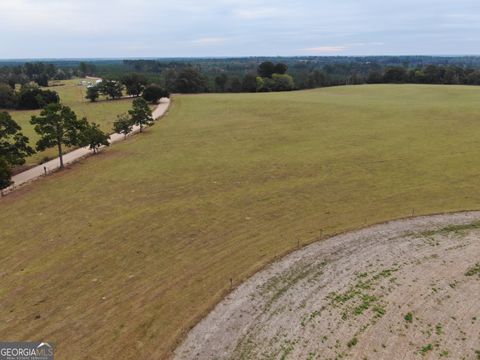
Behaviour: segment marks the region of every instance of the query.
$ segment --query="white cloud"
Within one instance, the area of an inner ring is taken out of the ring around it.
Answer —
[[[315,47],[300,49],[300,51],[304,51],[312,53],[323,54],[340,53],[346,50],[348,48],[345,46],[318,46],[320,47]]]
[[[322,54],[356,54],[441,53],[447,54],[480,53],[480,47],[471,40],[480,28],[480,0],[403,0],[392,2],[381,0],[212,0],[204,1],[188,0],[0,0],[0,32],[3,36],[0,58],[25,57],[65,57],[210,56],[275,55]]]
[[[337,54],[342,53],[348,50],[352,50],[356,48],[368,48],[382,46],[385,44],[382,42],[354,42],[356,43],[351,43],[343,45],[327,46],[310,47],[301,49],[299,51],[318,54]]]

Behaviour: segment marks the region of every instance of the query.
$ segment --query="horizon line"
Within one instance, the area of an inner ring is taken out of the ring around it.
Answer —
[[[336,57],[349,58],[363,58],[386,57],[443,57],[447,58],[464,57],[480,57],[480,54],[437,54],[433,55],[429,54],[408,54],[388,55],[384,54],[370,55],[357,55],[325,54],[310,54],[308,55],[255,55],[233,56],[137,56],[115,57],[41,57],[19,58],[0,58],[0,62],[16,62],[36,60],[50,61],[59,60],[75,61],[88,60],[147,60],[159,60],[182,59],[237,59],[260,58],[318,58],[327,57],[332,58]]]

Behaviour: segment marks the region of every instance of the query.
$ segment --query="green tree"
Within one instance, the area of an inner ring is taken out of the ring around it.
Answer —
[[[257,91],[260,92],[268,92],[275,91],[274,88],[274,81],[272,78],[264,77],[266,78],[258,77],[257,78]]]
[[[24,136],[21,131],[21,127],[13,120],[9,113],[5,112],[0,112],[0,157],[6,162],[8,166],[21,165],[25,163],[25,158],[35,153],[35,152],[29,145],[29,141],[28,137]]]
[[[136,96],[137,98],[141,94],[148,82],[145,76],[141,74],[135,73],[134,73],[123,76],[121,79],[122,84],[125,85],[126,91],[128,95]]]
[[[265,82],[263,78],[259,76],[257,76],[256,79],[256,91],[258,92],[262,92],[264,88],[265,84]]]
[[[152,113],[149,107],[147,102],[142,98],[138,98],[133,101],[133,105],[132,110],[129,110],[129,114],[131,118],[131,122],[135,125],[138,125],[140,128],[140,132],[142,132],[144,126],[152,124],[153,120]]]
[[[175,69],[171,68],[169,68],[165,73],[164,77],[165,87],[167,91],[173,93],[177,91],[176,86],[176,80],[178,76],[178,75]]]
[[[45,73],[41,73],[43,74],[38,75],[34,80],[37,85],[43,87],[48,87],[49,83],[49,76]]]
[[[80,76],[85,77],[89,75],[94,75],[94,74],[96,70],[96,66],[95,65],[91,63],[81,62],[78,67],[80,74]]]
[[[36,150],[42,151],[48,148],[57,147],[60,161],[60,168],[64,168],[63,157],[63,146],[78,146],[82,145],[82,134],[87,127],[88,123],[86,119],[78,119],[76,115],[70,107],[59,104],[49,104],[40,114],[40,116],[32,116],[30,123],[33,125],[35,130],[41,137],[36,144]]]
[[[158,85],[154,84],[151,84],[144,89],[142,96],[147,102],[153,103],[157,103],[161,98],[166,97],[168,98],[170,96],[169,92]]]
[[[273,74],[272,77],[273,82],[273,86],[272,87],[273,91],[289,91],[293,90],[295,86],[293,78],[289,75],[285,74],[281,75],[282,74]]]
[[[132,130],[133,125],[132,120],[129,115],[130,114],[121,114],[117,116],[117,120],[113,123],[113,128],[114,132],[121,134],[123,133],[125,140],[127,136]]]
[[[87,75],[88,68],[88,65],[84,62],[80,62],[79,67],[80,74],[83,78],[84,77]]]
[[[311,88],[324,86],[326,82],[326,76],[321,72],[317,70],[312,71],[309,75],[308,73],[307,82],[307,86]],[[379,75],[381,80],[382,75],[381,72]]]
[[[84,97],[92,102],[94,102],[99,98],[100,92],[98,86],[91,86],[87,88],[87,89],[86,97]]]
[[[218,91],[223,92],[225,91],[225,87],[228,81],[228,76],[225,74],[223,73],[215,77],[215,84]]]
[[[279,74],[281,75],[286,74],[287,70],[288,70],[288,66],[286,64],[282,63],[277,63],[274,67],[274,72],[275,74]]]
[[[35,85],[31,85],[27,84],[22,87],[18,95],[18,101],[17,105],[18,109],[37,109],[42,108],[48,104],[53,103],[59,103],[60,99],[58,95],[55,91],[47,90],[43,90]]]
[[[92,150],[96,154],[98,150],[101,146],[109,146],[110,144],[109,142],[110,136],[101,130],[99,125],[95,123],[87,123],[81,134],[82,139],[80,144],[83,146],[89,146],[90,150]]]
[[[7,109],[11,109],[15,108],[17,104],[17,100],[14,91],[14,89],[7,84],[3,83],[0,83],[0,108]]]
[[[256,92],[257,88],[257,76],[253,73],[249,73],[245,75],[242,82],[242,90],[246,92]]]
[[[387,83],[402,83],[406,81],[407,75],[406,69],[403,67],[397,66],[394,66],[386,68],[383,78],[383,81]]]
[[[230,88],[229,86],[230,91],[234,93],[238,93],[242,91],[242,83],[238,77],[232,77],[230,83]]]
[[[6,188],[12,184],[11,178],[12,176],[12,172],[10,167],[6,161],[2,158],[0,156],[0,190]]]
[[[378,70],[373,70],[368,73],[367,82],[367,83],[372,84],[377,84],[382,82],[383,78],[383,74]]]
[[[198,71],[194,67],[189,67],[182,70],[178,75],[175,82],[175,86],[176,90],[182,93],[196,93],[203,92],[207,90],[206,80],[204,76]]]
[[[258,66],[258,67],[257,71],[259,76],[269,78],[275,73],[275,64],[269,61],[267,61],[262,63]]]
[[[107,96],[112,99],[117,99],[122,97],[123,93],[123,85],[119,81],[105,79],[97,85],[100,91],[103,95]]]

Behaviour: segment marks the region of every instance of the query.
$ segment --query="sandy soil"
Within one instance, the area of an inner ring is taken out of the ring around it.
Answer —
[[[341,235],[309,246],[290,255],[255,275],[232,293],[189,333],[185,341],[175,352],[175,359],[442,359],[480,359],[480,221],[480,212],[459,213],[396,221]]]

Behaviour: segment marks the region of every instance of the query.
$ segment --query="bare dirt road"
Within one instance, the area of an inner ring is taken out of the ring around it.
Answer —
[[[12,177],[13,185],[3,190],[3,193],[6,194],[12,191],[16,188],[45,175],[45,173],[49,173],[58,170],[60,166],[59,158],[56,158],[41,165],[36,166],[18,174]],[[87,147],[83,147],[67,153],[63,155],[64,164],[66,165],[71,164],[81,159],[91,155],[93,152]],[[152,117],[156,120],[163,116],[167,111],[170,104],[170,100],[166,98],[163,98],[152,113]],[[124,139],[124,135],[122,134],[115,133],[110,135],[110,144],[125,140]],[[138,133],[140,130],[140,126],[134,126],[129,136]]]
[[[396,221],[341,235],[311,245],[290,255],[255,275],[232,293],[189,333],[183,344],[175,352],[175,359],[414,359],[480,359],[480,212],[456,213]]]

